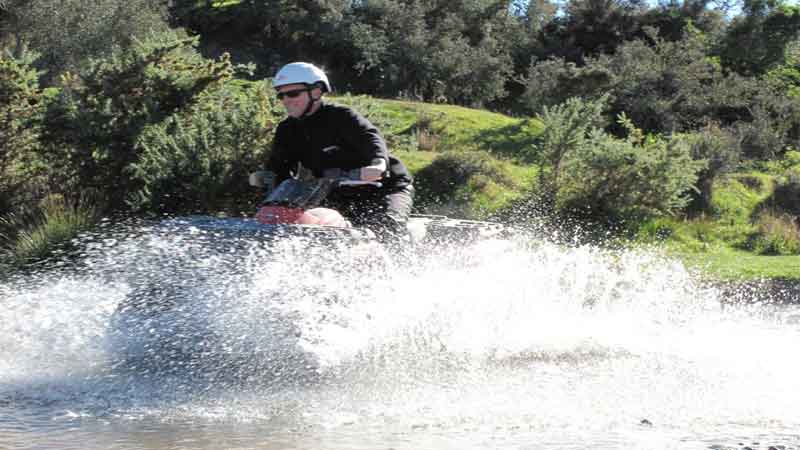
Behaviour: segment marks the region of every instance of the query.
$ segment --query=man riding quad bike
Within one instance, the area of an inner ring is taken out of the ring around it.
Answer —
[[[266,169],[274,173],[276,184],[297,175],[299,166],[306,168],[317,178],[335,178],[334,173],[346,172],[351,177],[371,184],[357,186],[339,185],[326,199],[327,205],[336,210],[355,226],[368,228],[381,238],[398,238],[405,234],[406,224],[413,205],[414,190],[411,177],[403,163],[390,153],[385,141],[375,126],[357,112],[349,108],[324,102],[323,95],[332,89],[325,72],[313,65],[303,62],[295,62],[282,67],[273,78],[273,85],[289,116],[278,125]]]

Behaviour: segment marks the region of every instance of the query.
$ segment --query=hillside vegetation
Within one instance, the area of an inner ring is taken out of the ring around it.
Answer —
[[[537,189],[538,165],[518,156],[529,154],[539,140],[543,127],[540,121],[515,118],[476,109],[415,102],[339,96],[335,101],[365,109],[375,123],[382,124],[397,153],[417,176],[420,183],[437,183],[424,178],[436,161],[448,160],[450,173],[443,177],[452,192],[442,197],[450,199],[450,204],[424,199],[428,212],[452,213],[454,209],[470,218],[492,217],[505,210],[524,207],[530,193]],[[729,173],[715,182],[711,213],[691,217],[666,217],[644,221],[628,231],[628,245],[645,244],[666,252],[707,273],[709,277],[724,279],[748,279],[771,278],[800,281],[800,258],[797,254],[799,241],[796,230],[781,215],[779,201],[775,197],[775,188],[791,174],[800,154],[790,153],[784,161],[758,168]],[[469,151],[481,151],[482,168],[457,180],[461,165],[469,165]],[[449,152],[461,156],[445,157]],[[543,220],[534,215],[531,220]],[[508,180],[496,179],[507,175]]]

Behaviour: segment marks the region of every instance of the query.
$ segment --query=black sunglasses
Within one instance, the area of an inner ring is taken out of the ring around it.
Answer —
[[[276,97],[280,100],[281,100],[285,97],[294,98],[298,97],[300,95],[305,92],[309,92],[311,90],[307,88],[301,88],[303,89],[299,89],[282,92],[278,92]]]

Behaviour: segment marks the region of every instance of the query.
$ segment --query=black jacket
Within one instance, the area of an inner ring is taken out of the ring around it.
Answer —
[[[323,176],[323,170],[332,168],[352,169],[377,164],[382,160],[386,162],[387,173],[381,181],[383,185],[382,190],[396,190],[411,184],[412,179],[404,165],[389,153],[385,141],[373,124],[352,109],[338,105],[323,103],[315,113],[301,119],[290,117],[283,120],[277,128],[267,168],[277,174],[277,183],[289,177],[291,172],[296,171],[298,162],[309,169],[318,177]]]

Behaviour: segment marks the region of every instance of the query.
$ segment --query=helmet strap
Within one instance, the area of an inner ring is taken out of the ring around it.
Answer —
[[[321,97],[316,99],[312,97],[311,93],[314,88],[315,87],[310,87],[307,91],[308,96],[309,100],[307,105],[304,111],[301,116],[301,117],[305,117],[309,114],[315,103],[320,101]]]

